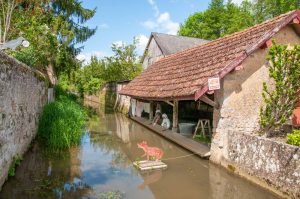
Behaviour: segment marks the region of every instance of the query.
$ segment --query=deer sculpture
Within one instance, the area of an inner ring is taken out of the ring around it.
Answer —
[[[155,159],[155,161],[160,161],[164,153],[163,152],[160,148],[154,147],[150,147],[148,146],[146,141],[144,141],[142,142],[137,144],[138,148],[144,149],[142,150],[146,153],[145,154],[141,156],[143,157],[147,156],[147,160],[149,161],[149,157],[154,157]]]

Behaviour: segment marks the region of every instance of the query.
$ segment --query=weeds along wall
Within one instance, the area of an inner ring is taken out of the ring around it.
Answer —
[[[30,144],[35,137],[37,132],[39,115],[41,112],[43,107],[47,101],[47,92],[48,84],[43,75],[39,72],[34,70],[1,52],[0,53],[0,190],[7,177],[9,168],[15,158],[22,156],[27,150]]]

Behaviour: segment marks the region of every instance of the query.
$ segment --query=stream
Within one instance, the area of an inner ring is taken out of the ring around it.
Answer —
[[[38,143],[33,144],[30,149],[25,155],[21,164],[17,169],[15,177],[11,177],[4,185],[0,195],[0,199],[40,199],[49,198],[58,199],[62,198],[67,199],[163,199],[271,199],[278,198],[271,193],[223,169],[193,155],[187,156],[191,153],[168,141],[120,114],[99,114],[90,118],[81,142],[80,146],[71,148],[62,154],[51,153]],[[136,160],[141,160],[144,153],[136,144],[146,140],[148,145],[161,148],[164,152],[164,161],[169,167],[165,170],[158,170],[146,172],[140,172],[131,163]]]

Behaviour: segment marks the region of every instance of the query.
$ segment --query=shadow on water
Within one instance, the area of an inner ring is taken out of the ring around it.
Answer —
[[[132,162],[140,158],[144,151],[137,148],[137,143],[146,140],[150,146],[156,146],[162,149],[165,154],[164,159],[185,156],[190,153],[165,140],[124,116],[119,114],[104,114],[99,116],[92,116],[88,122],[88,129],[82,138],[82,142],[79,147],[75,147],[65,152],[63,156],[45,152],[42,146],[37,144],[26,154],[22,163],[18,169],[15,177],[9,179],[4,186],[0,194],[0,198],[9,199],[64,198],[97,198],[102,199],[106,198],[151,199],[196,199],[200,198],[207,199],[269,199],[277,197],[270,193],[211,164],[207,161],[194,156],[163,161],[168,165],[168,169],[161,171],[139,172],[132,166]]]

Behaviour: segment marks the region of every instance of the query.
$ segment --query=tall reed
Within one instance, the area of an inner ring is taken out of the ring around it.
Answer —
[[[64,149],[69,148],[73,145],[79,144],[81,139],[85,122],[85,113],[83,109],[80,104],[76,100],[76,96],[67,93],[59,88],[56,88],[56,101],[48,104],[45,106],[40,118],[39,122],[38,133],[39,138],[50,148],[56,150],[60,150]]]

